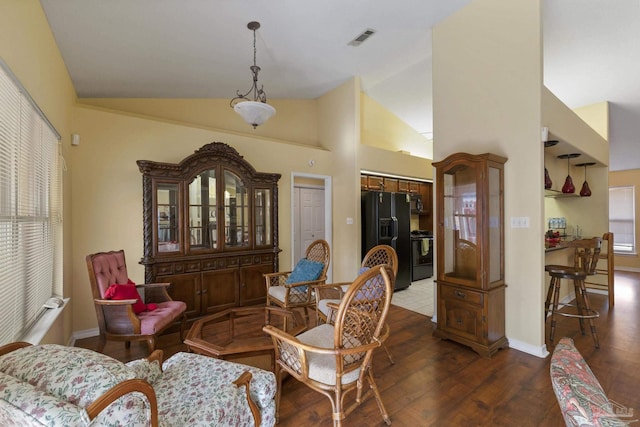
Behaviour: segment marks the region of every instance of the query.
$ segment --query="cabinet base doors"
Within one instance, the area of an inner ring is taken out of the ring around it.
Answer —
[[[434,336],[455,341],[468,346],[484,357],[490,357],[501,348],[508,348],[508,341],[505,335],[504,322],[499,319],[504,319],[505,307],[505,286],[484,292],[438,282],[438,318],[437,328],[434,332]]]

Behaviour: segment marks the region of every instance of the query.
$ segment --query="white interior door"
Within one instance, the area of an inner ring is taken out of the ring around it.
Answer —
[[[314,241],[318,239],[325,239],[325,193],[323,188],[316,188],[296,186],[294,189],[294,198],[293,202],[294,210],[294,263],[304,256],[309,245]]]
[[[311,243],[316,240],[325,238],[324,201],[324,189],[310,188],[300,188],[300,223],[301,253],[298,259],[302,257]]]
[[[315,240],[320,239],[326,240],[331,248],[332,243],[331,226],[331,176],[296,173],[292,173],[291,186],[291,264],[292,268],[298,260],[303,257],[309,244]],[[330,284],[332,277],[332,266],[330,263],[327,273],[327,279]]]

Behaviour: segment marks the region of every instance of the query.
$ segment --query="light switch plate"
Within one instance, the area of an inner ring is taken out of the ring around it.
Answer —
[[[530,226],[530,218],[528,217],[511,217],[511,228],[529,228]]]

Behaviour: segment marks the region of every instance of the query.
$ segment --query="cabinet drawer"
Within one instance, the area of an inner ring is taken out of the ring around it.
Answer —
[[[248,256],[244,256],[240,257],[240,263],[243,267],[244,266],[252,265],[254,261],[254,257],[250,255],[246,255]]]
[[[174,270],[174,265],[172,264],[159,264],[161,265],[157,265],[153,268],[155,269],[155,274],[159,276],[162,275],[168,275],[173,274]]]
[[[208,259],[210,260],[203,260],[202,263],[202,269],[205,270],[209,270],[218,268],[218,260],[212,259]]]
[[[271,254],[263,254],[262,256],[261,254],[261,259],[260,263],[265,264],[271,264],[273,261],[273,255]]]
[[[184,265],[184,271],[187,272],[197,272],[201,270],[201,266],[200,262],[192,261],[194,262],[186,262]]]
[[[464,289],[446,286],[440,286],[441,298],[449,300],[455,300],[464,302],[470,304],[481,306],[483,305],[484,297],[483,293],[471,291]]]
[[[231,258],[227,258],[223,260],[224,262],[224,266],[222,267],[227,268],[237,267],[241,264],[239,264],[239,260],[237,257],[233,257]]]

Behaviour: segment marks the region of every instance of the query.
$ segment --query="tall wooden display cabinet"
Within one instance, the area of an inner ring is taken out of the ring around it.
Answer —
[[[468,346],[483,356],[491,357],[498,349],[509,346],[505,334],[504,230],[504,165],[506,158],[492,154],[473,155],[465,153],[456,153],[439,162],[433,163],[436,173],[437,314],[437,326],[434,332],[435,336],[455,341]]]
[[[185,301],[187,305],[187,316],[194,318],[233,307],[265,303],[266,289],[262,274],[278,271],[278,181],[281,174],[259,173],[233,148],[223,143],[213,142],[200,148],[177,164],[162,163],[145,160],[136,161],[143,176],[143,214],[144,256],[140,262],[145,268],[146,283],[171,282],[169,292],[173,299]]]

